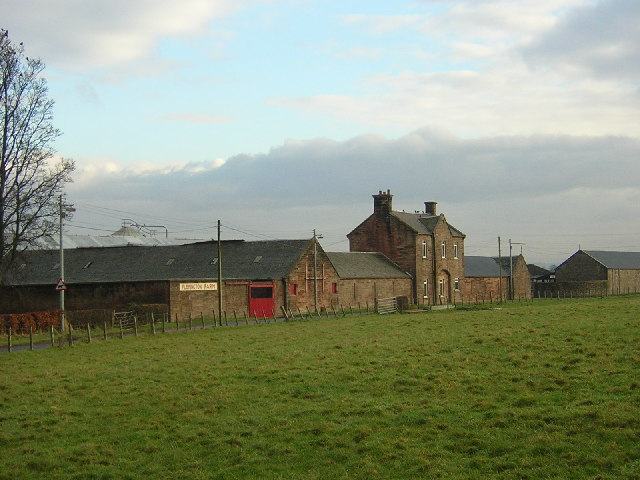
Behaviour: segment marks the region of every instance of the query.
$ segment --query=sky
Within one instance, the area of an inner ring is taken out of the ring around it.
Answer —
[[[640,3],[636,0],[339,0],[0,0],[0,27],[8,30],[11,41],[24,43],[26,55],[43,59],[50,97],[55,101],[54,124],[64,133],[54,144],[59,156],[76,161],[73,183],[66,185],[66,200],[77,209],[64,228],[68,234],[109,235],[127,219],[179,238],[215,238],[218,219],[222,225],[222,238],[265,239],[310,238],[316,230],[326,251],[348,251],[347,234],[373,213],[373,195],[390,189],[395,211],[423,211],[425,201],[436,201],[447,221],[466,234],[465,255],[497,255],[500,236],[503,256],[509,249],[508,242],[531,263],[558,265],[579,249],[640,251]]]

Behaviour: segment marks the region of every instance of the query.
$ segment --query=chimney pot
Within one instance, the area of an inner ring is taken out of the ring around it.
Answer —
[[[435,216],[438,214],[436,213],[437,207],[437,202],[431,201],[427,202],[424,202],[425,208],[425,214],[427,214],[431,216]]]

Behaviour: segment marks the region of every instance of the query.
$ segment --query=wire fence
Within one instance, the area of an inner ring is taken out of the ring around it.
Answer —
[[[315,311],[308,308],[292,310],[282,308],[278,316],[275,311],[263,312],[259,315],[249,316],[247,312],[224,311],[221,316],[214,311],[206,314],[202,312],[197,315],[188,314],[184,316],[175,315],[171,318],[167,312],[147,311],[111,311],[108,317],[105,310],[67,312],[63,331],[60,327],[60,311],[47,312],[49,321],[45,324],[32,321],[33,313],[4,315],[0,315],[0,332],[4,330],[6,341],[0,348],[0,352],[9,352],[67,346],[72,346],[77,343],[87,343],[143,335],[153,335],[200,330],[211,328],[299,321],[324,318],[336,318],[354,315],[365,315],[375,313],[375,308],[367,304],[363,306],[359,304],[328,308],[322,307]]]

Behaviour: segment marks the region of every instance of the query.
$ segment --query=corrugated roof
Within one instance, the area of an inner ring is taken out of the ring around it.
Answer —
[[[409,274],[403,271],[394,263],[381,253],[367,252],[328,252],[326,253],[337,272],[340,278],[411,278]]]
[[[216,278],[218,266],[214,261],[217,256],[217,242],[204,242],[177,246],[136,246],[100,248],[65,249],[65,283],[102,283]],[[310,244],[311,240],[276,240],[251,242],[239,241],[222,241],[222,271],[224,279],[249,279],[253,280],[281,278],[285,277]],[[8,283],[15,285],[55,284],[59,278],[59,250],[35,250],[24,252],[17,264],[17,272],[8,276]]]
[[[640,252],[601,251],[583,250],[583,252],[597,261],[607,268],[612,269],[627,269],[631,270],[640,269]]]

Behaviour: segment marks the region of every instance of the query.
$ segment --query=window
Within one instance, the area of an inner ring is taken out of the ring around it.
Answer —
[[[446,241],[442,241],[441,248],[441,256],[442,258],[446,258]]]
[[[262,287],[251,287],[251,299],[269,299],[273,298],[273,287],[269,286]]]
[[[422,243],[422,258],[427,258],[427,244],[426,240],[423,240]]]
[[[444,296],[445,294],[445,283],[443,278],[440,278],[439,281],[439,294],[440,296]]]
[[[459,291],[459,280],[460,279],[456,278],[454,280],[454,289],[457,291]]]
[[[289,289],[290,296],[291,295],[297,295],[297,284],[290,284]]]
[[[331,293],[333,294],[337,294],[337,284],[336,282],[332,282],[331,287]]]
[[[423,289],[424,287],[423,294],[423,298],[427,299],[429,297],[428,290],[429,285],[428,284],[428,280],[425,280],[423,283]]]
[[[454,242],[453,246],[453,250],[454,258],[457,259],[458,259],[458,243],[456,242]]]

